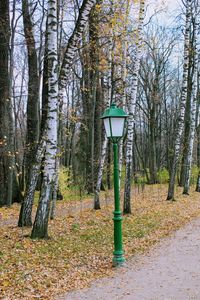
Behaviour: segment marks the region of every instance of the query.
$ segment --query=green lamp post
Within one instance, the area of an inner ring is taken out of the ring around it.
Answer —
[[[101,119],[103,119],[107,137],[111,140],[113,144],[114,160],[114,197],[115,201],[114,212],[113,211],[114,216],[113,221],[114,219],[114,250],[113,265],[116,266],[121,265],[125,261],[123,248],[122,235],[122,216],[120,208],[120,203],[119,180],[119,175],[118,152],[118,141],[122,138],[124,133],[125,121],[128,116],[121,108],[117,108],[115,104],[111,104],[110,108],[106,109]]]

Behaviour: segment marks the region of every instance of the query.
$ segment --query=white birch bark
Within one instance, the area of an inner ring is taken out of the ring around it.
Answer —
[[[59,181],[59,172],[58,174],[59,168],[60,158],[58,157],[56,157],[56,169],[55,182],[53,190],[52,200],[51,205],[51,211],[50,218],[52,221],[55,217],[56,211],[56,204],[58,191]]]
[[[48,29],[47,27],[48,33],[48,97],[47,127],[46,134],[46,149],[44,161],[44,172],[42,185],[40,197],[32,232],[31,235],[32,238],[48,238],[48,223],[50,207],[50,202],[54,185],[56,178],[56,163],[57,145],[57,141],[58,111],[58,66],[57,31],[57,4],[56,0],[48,0]]]
[[[198,62],[197,41],[197,25],[198,27],[197,20],[197,15],[195,18],[193,31],[194,39],[194,73],[193,77],[192,94],[191,114],[191,118],[189,136],[189,141],[188,152],[186,160],[185,176],[185,180],[184,184],[183,193],[189,195],[190,183],[191,172],[192,160],[194,142],[195,132],[196,119],[197,113],[196,115],[197,107],[197,103],[198,89],[197,85],[198,67]]]
[[[79,16],[74,30],[68,42],[65,53],[64,59],[63,61],[59,78],[59,98],[62,102],[64,91],[65,85],[73,58],[77,49],[78,44],[81,40],[82,34],[87,24],[88,19],[90,10],[96,2],[96,0],[84,0],[80,10]],[[33,166],[33,170],[30,170],[30,173],[34,174],[34,180],[32,179],[27,188],[25,197],[24,202],[25,203],[29,201],[28,205],[31,207],[34,199],[34,194],[38,177],[41,164],[42,161],[41,150],[43,144],[42,140],[43,140],[45,134],[43,134],[43,137],[41,137],[40,145],[39,146],[36,155],[37,167],[36,164]],[[30,226],[31,222],[29,217],[29,219],[28,226]],[[20,222],[21,215],[19,218],[19,224],[22,223]],[[26,226],[25,220],[23,225]]]
[[[68,42],[65,52],[59,76],[59,87],[60,91],[64,89],[66,85],[66,81],[68,80],[68,74],[71,66],[73,62],[73,59],[79,43],[81,41],[82,35],[88,22],[89,14],[92,8],[96,3],[96,0],[84,0],[80,9],[78,19],[74,30]],[[62,96],[63,92],[63,90],[60,95]]]
[[[191,12],[191,0],[187,0],[186,3],[186,15],[184,45],[184,55],[183,76],[182,85],[181,96],[179,112],[179,116],[177,124],[175,141],[174,148],[174,152],[171,170],[169,183],[167,200],[172,200],[174,199],[174,195],[175,179],[178,166],[179,162],[181,147],[182,137],[184,126],[184,120],[185,110],[187,95],[188,71],[189,63],[189,56],[190,38],[189,34],[190,34]]]
[[[97,0],[83,0],[82,5],[79,11],[79,15],[77,20],[76,25],[72,34],[68,41],[68,43],[65,51],[63,60],[61,66],[59,77],[59,97],[58,95],[59,103],[59,110],[62,111],[63,102],[64,94],[65,96],[65,91],[66,83],[68,79],[68,75],[72,64],[73,63],[73,59],[78,48],[78,46],[82,38],[82,35],[85,29],[88,22],[90,12],[94,5],[96,4]]]
[[[128,19],[130,8],[130,2],[131,1],[127,0],[126,5],[125,12],[124,26],[123,30],[124,34],[122,34],[122,39],[123,37],[122,44],[123,44],[122,47],[122,74],[123,90],[121,103],[124,110],[125,109],[126,99],[126,90],[127,90],[126,86],[127,68],[127,44],[128,46],[127,37],[127,31]],[[121,177],[123,158],[123,139],[121,139],[119,143],[119,187],[121,184]],[[125,33],[125,37],[124,35]]]
[[[85,29],[88,22],[90,12],[93,6],[96,4],[97,0],[83,0],[82,5],[79,11],[79,15],[77,20],[76,25],[72,34],[68,41],[64,55],[64,57],[61,65],[59,77],[59,109],[62,110],[63,103],[63,99],[65,94],[65,89],[67,80],[71,65],[73,64],[73,59],[78,48],[78,44],[79,44],[82,38],[82,35]]]
[[[105,161],[107,146],[107,138],[105,134],[104,135],[104,140],[102,145],[101,156],[100,155],[101,159],[100,160],[98,173],[96,186],[95,190],[94,203],[94,209],[100,209],[100,201],[99,196],[101,187],[103,172],[104,165]]]
[[[136,102],[138,82],[138,76],[140,67],[140,63],[142,52],[142,36],[143,26],[145,11],[145,2],[146,1],[142,0],[140,2],[140,8],[138,26],[137,32],[138,38],[138,40],[136,44],[136,53],[134,69],[133,76],[133,84],[131,94],[130,102],[128,106],[129,113],[128,124],[127,142],[126,149],[126,173],[125,178],[124,201],[124,205],[123,209],[124,213],[131,213],[131,206],[130,202],[131,194],[131,185],[133,154],[133,142],[134,122],[134,118]]]
[[[45,151],[46,145],[46,140],[42,139],[39,145],[37,150],[37,154],[35,162],[31,169],[30,176],[30,181],[28,187],[25,192],[24,199],[22,202],[20,212],[18,223],[19,228],[20,227],[27,226],[32,226],[32,209],[34,200],[34,196],[37,183],[38,175],[39,173],[42,160]]]

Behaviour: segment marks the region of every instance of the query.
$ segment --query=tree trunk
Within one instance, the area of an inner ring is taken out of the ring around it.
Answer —
[[[99,195],[101,187],[102,181],[103,169],[106,155],[107,145],[107,138],[105,135],[104,140],[102,145],[102,149],[100,159],[98,174],[96,186],[95,190],[94,203],[94,209],[100,209],[100,202]]]
[[[157,89],[158,85],[158,81],[155,82],[153,86],[154,93],[151,96],[151,102],[150,107],[151,105],[150,111],[149,130],[149,175],[149,184],[153,184],[158,183],[157,173],[156,154],[156,128],[157,130],[156,105],[157,107],[156,101],[154,96],[157,95],[155,91]]]
[[[31,180],[26,189],[25,194],[25,198],[23,204],[24,206],[27,201],[27,207],[32,207],[34,199],[34,194],[38,178],[41,168],[41,163],[43,159],[42,153],[43,155],[45,150],[41,148],[45,146],[44,140],[46,133],[45,129],[46,127],[47,110],[46,97],[46,93],[48,93],[48,88],[46,84],[46,79],[45,75],[47,72],[48,62],[44,63],[43,94],[43,105],[42,109],[43,113],[41,125],[41,140],[36,153],[36,162],[31,171],[29,172],[34,175],[30,175]],[[84,30],[87,23],[87,19],[89,14],[88,9],[92,7],[95,1],[86,0],[81,7],[79,17],[75,28],[73,32],[71,37],[68,42],[65,53],[65,60],[63,62],[59,79],[59,85],[61,89],[65,87],[65,85],[72,61],[74,55],[81,37],[81,34]],[[19,219],[19,226],[22,226],[22,212],[27,210],[21,207]],[[26,223],[28,227],[32,223],[31,219],[31,215],[29,214],[27,223],[24,222],[24,227]]]
[[[9,19],[9,1],[2,0],[0,3],[0,61],[0,126],[0,206],[5,205],[11,206],[12,200],[12,191],[13,164],[13,148],[12,141],[13,135],[12,112],[12,105],[10,96],[9,75],[9,41],[10,35],[9,30],[10,26]]]
[[[36,50],[34,37],[33,32],[33,26],[29,10],[29,4],[27,0],[22,0],[22,11],[23,15],[24,31],[26,43],[28,54],[28,89],[27,112],[27,125],[26,148],[25,156],[26,172],[26,182],[28,182],[31,168],[34,163],[36,152],[39,135],[39,82],[37,62],[37,54]]]
[[[83,33],[88,21],[90,11],[91,11],[92,7],[96,4],[96,0],[84,0],[81,7],[79,11],[79,15],[77,20],[75,28],[68,42],[65,52],[64,56],[59,77],[59,84],[60,88],[64,88],[67,80],[69,71],[72,64],[74,55],[77,50],[78,43],[80,42]]]
[[[186,5],[186,15],[185,32],[184,53],[183,77],[181,96],[179,115],[177,122],[176,134],[174,146],[174,152],[173,159],[171,167],[170,178],[169,183],[167,200],[174,200],[174,191],[176,174],[179,163],[180,154],[181,148],[182,137],[184,126],[184,120],[185,108],[187,96],[188,71],[189,63],[189,51],[190,43],[189,36],[191,20],[191,0],[187,0]]]
[[[48,28],[47,26],[48,33],[48,110],[47,114],[46,151],[44,161],[44,171],[41,192],[38,206],[31,236],[31,238],[48,238],[48,224],[50,208],[50,202],[54,185],[56,178],[56,164],[57,144],[58,108],[58,59],[57,38],[58,40],[57,31],[57,4],[56,0],[48,0]]]
[[[106,167],[107,171],[106,178],[107,186],[108,190],[111,190],[112,186],[111,181],[111,159],[112,161],[111,156],[111,141],[109,140],[107,144],[107,160],[106,164],[107,163]]]
[[[199,192],[200,192],[200,170],[197,178],[196,191]]]
[[[51,220],[55,219],[56,209],[56,203],[58,196],[59,178],[58,174],[59,166],[59,157],[57,157],[56,160],[56,174],[55,183],[52,195],[51,207],[50,218]]]
[[[34,196],[36,188],[38,177],[39,172],[41,167],[42,158],[43,158],[46,146],[46,142],[43,138],[38,146],[36,158],[34,164],[31,169],[30,174],[30,178],[28,186],[27,185],[24,197],[24,198],[22,202],[19,216],[18,225],[19,227],[28,226],[32,226],[32,209],[34,200]]]
[[[128,40],[127,33],[128,22],[128,18],[130,11],[130,0],[128,0],[124,3],[123,4],[124,8],[123,13],[124,14],[123,19],[124,24],[122,38],[121,42],[122,52],[122,60],[121,65],[122,63],[121,70],[122,88],[122,92],[120,104],[123,109],[125,109],[126,104],[127,90],[127,51],[128,43],[127,38]],[[123,146],[124,142],[123,139],[120,139],[119,144],[119,182],[120,180],[119,187],[121,184],[121,176],[123,161]]]
[[[197,106],[198,88],[197,84],[198,68],[198,61],[197,40],[197,29],[198,25],[197,22],[197,18],[196,16],[194,23],[193,33],[194,39],[193,53],[194,57],[193,59],[194,69],[193,80],[192,91],[191,118],[188,143],[188,150],[186,162],[185,177],[183,193],[184,194],[188,195],[189,194],[190,182],[191,172],[192,162],[193,148],[194,144],[195,132],[197,112]]]
[[[107,140],[106,134],[104,129],[103,132],[103,141],[101,149],[99,166],[98,167],[98,171],[94,196],[94,209],[100,209],[100,196],[99,198],[100,191],[102,184],[103,170],[105,162],[107,152],[108,158],[111,154],[109,151],[110,143],[111,142]],[[111,79],[112,75],[112,48],[112,41],[110,41],[109,44],[108,61],[109,65],[108,72],[108,84],[107,91],[106,95],[101,96],[107,99],[106,104],[107,107],[110,107],[110,104],[112,100],[112,91],[111,93],[112,85]],[[107,168],[107,179],[108,189],[112,188],[111,187],[110,178],[110,164],[108,161]]]
[[[15,60],[14,62],[15,44],[15,39],[16,29],[18,24],[19,18],[16,19],[16,1],[13,1],[11,9],[12,10],[10,26],[11,33],[10,44],[10,58],[9,56],[10,63],[10,67],[9,71],[10,75],[10,80],[9,87],[10,89],[9,94],[11,98],[10,103],[11,106],[9,110],[10,112],[10,117],[9,115],[10,123],[10,139],[11,151],[13,154],[11,158],[12,160],[11,164],[13,167],[13,171],[12,176],[10,179],[12,182],[12,202],[16,202],[20,203],[22,200],[22,193],[23,189],[21,189],[20,183],[18,175],[19,175],[19,168],[16,172],[16,170],[18,163],[17,159],[18,147],[17,126],[17,121],[15,113],[16,113],[15,108],[15,93],[14,70]],[[22,78],[24,78],[25,67],[23,65],[22,74]],[[15,116],[14,118],[12,117]]]
[[[136,101],[137,93],[138,81],[138,77],[140,66],[140,61],[142,53],[142,34],[144,17],[145,13],[144,9],[145,5],[145,1],[141,0],[140,3],[139,21],[138,25],[137,34],[138,40],[136,44],[136,55],[134,68],[133,75],[133,83],[131,96],[130,103],[128,106],[129,111],[128,128],[127,138],[126,153],[126,173],[125,178],[124,199],[123,212],[128,214],[131,213],[131,185],[132,173],[133,151],[133,140],[134,122],[134,118]]]
[[[194,52],[196,51],[194,46],[195,40],[194,36],[194,32],[192,32],[192,27],[190,30],[191,42],[190,40],[189,59],[188,76],[187,95],[185,112],[184,121],[184,129],[183,146],[182,157],[180,175],[179,186],[184,186],[186,178],[187,160],[188,155],[189,151],[189,146],[191,117],[193,92],[194,72],[195,68],[194,67]]]

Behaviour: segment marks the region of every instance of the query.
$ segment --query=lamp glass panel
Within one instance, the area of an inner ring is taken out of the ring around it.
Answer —
[[[112,132],[112,137],[121,137],[123,136],[124,126],[125,118],[121,118],[117,117],[119,118],[112,117],[111,119],[110,117],[111,122]]]
[[[109,118],[106,118],[102,121],[104,121],[104,125],[106,132],[106,134],[108,138],[111,137],[110,123]]]

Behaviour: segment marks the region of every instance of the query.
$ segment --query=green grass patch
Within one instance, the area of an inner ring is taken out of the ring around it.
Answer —
[[[88,196],[84,190],[83,185],[79,184],[74,184],[74,183],[70,175],[69,169],[64,167],[62,167],[59,172],[59,188],[61,193],[63,197],[63,200],[68,201],[73,201],[82,200],[88,197]]]

